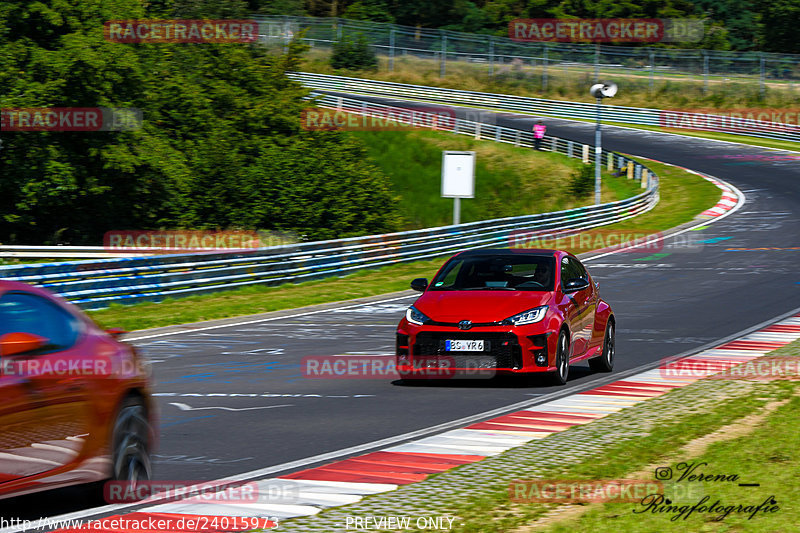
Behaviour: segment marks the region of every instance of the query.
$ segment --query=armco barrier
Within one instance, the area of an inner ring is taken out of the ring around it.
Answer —
[[[103,308],[112,303],[130,303],[213,292],[256,284],[273,285],[347,274],[357,270],[450,255],[464,249],[506,246],[511,235],[522,230],[535,230],[544,237],[549,230],[588,229],[628,219],[651,209],[659,200],[658,177],[648,169],[649,179],[642,182],[647,189],[640,194],[624,200],[551,213],[520,216],[380,235],[286,245],[241,252],[214,252],[0,267],[0,277],[30,283],[48,289],[86,309]],[[525,146],[532,143],[532,133],[457,119],[448,124],[447,131]],[[382,113],[376,104],[328,96],[317,101],[320,105],[337,107],[351,112]],[[578,156],[582,153],[575,142],[546,137],[545,148]],[[634,164],[638,177],[646,167],[617,154],[603,152],[604,163],[620,169]],[[435,114],[417,114],[418,125],[432,127]]]
[[[421,86],[358,78],[301,72],[288,75],[312,90],[397,98],[404,98],[446,105],[459,105],[574,119],[591,120],[596,119],[596,105],[592,103],[571,102],[501,94],[467,91],[427,86]],[[771,122],[767,123],[746,122],[748,128],[740,127],[731,128],[724,125],[726,117],[693,113],[675,112],[676,121],[687,121],[691,124],[707,124],[710,118],[715,118],[719,126],[712,128],[716,132],[747,136],[800,142],[800,125]],[[671,122],[665,122],[666,111],[658,109],[615,106],[605,103],[602,109],[603,121],[660,127]]]

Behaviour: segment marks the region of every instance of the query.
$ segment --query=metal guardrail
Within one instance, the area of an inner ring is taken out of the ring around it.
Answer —
[[[630,177],[640,180],[647,191],[628,199],[551,213],[528,215],[379,235],[286,245],[241,252],[216,252],[0,267],[0,277],[41,286],[86,309],[104,308],[113,303],[130,303],[213,292],[256,284],[274,285],[348,274],[357,270],[444,256],[466,249],[506,246],[517,232],[534,230],[544,238],[551,231],[592,228],[628,219],[652,209],[659,200],[658,177],[644,166],[618,154],[604,152],[601,156],[608,168],[625,169]],[[532,133],[459,119],[443,123],[433,112],[414,115],[418,125],[524,146],[532,143]],[[391,108],[379,109],[377,105],[357,100],[322,97],[321,104],[340,108],[345,111],[380,115]],[[545,139],[544,148],[576,157],[591,158],[595,152],[574,142],[550,137]]]
[[[288,75],[293,79],[314,90],[396,98],[402,98],[447,105],[466,105],[499,110],[585,120],[594,120],[596,116],[595,104],[524,97],[502,94],[476,92],[428,86],[421,86],[358,78],[301,72]],[[657,109],[615,106],[606,102],[601,109],[604,121],[654,126],[682,128],[687,120],[691,124],[708,124],[713,115],[665,111]],[[750,122],[747,131],[734,128],[726,128],[723,121],[728,117],[716,116],[714,128],[705,130],[739,135],[800,142],[800,125],[779,123],[762,124]],[[742,127],[749,123],[743,122]]]
[[[43,258],[47,259],[66,258],[87,258],[138,257],[144,255],[151,255],[151,253],[160,253],[160,250],[146,251],[138,251],[134,253],[121,253],[108,251],[105,247],[93,246],[30,246],[0,245],[0,258]]]

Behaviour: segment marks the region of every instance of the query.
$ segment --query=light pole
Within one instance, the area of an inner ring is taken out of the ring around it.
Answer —
[[[617,85],[611,82],[593,84],[590,89],[590,94],[596,98],[596,119],[595,142],[595,205],[601,204],[601,169],[602,165],[601,126],[601,107],[602,99],[614,97],[618,89]]]

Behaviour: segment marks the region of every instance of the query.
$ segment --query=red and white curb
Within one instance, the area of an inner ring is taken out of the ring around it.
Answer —
[[[671,376],[659,367],[580,393],[429,437],[282,476],[257,481],[259,501],[243,503],[209,503],[200,497],[155,505],[138,512],[109,518],[165,520],[159,530],[165,533],[181,531],[241,531],[253,528],[236,526],[231,517],[274,517],[278,520],[315,515],[323,509],[357,502],[367,495],[395,490],[400,486],[422,481],[431,474],[442,472],[463,464],[471,463],[562,431],[576,425],[586,424],[740,364],[763,356],[800,338],[800,313],[738,338],[681,359],[682,364],[689,363],[703,369],[699,376],[696,369],[688,376]],[[187,520],[202,520],[217,527],[186,529]],[[135,531],[131,529],[91,529],[95,531]],[[64,532],[78,529],[60,529]]]
[[[714,178],[707,177],[705,178],[722,190],[722,196],[715,206],[701,213],[698,217],[705,218],[714,218],[723,215],[738,205],[742,199],[734,188],[728,184]]]

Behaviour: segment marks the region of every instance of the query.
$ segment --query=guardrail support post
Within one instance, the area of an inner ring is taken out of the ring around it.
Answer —
[[[476,128],[475,138],[476,140],[480,140],[481,138],[481,123],[477,123]]]
[[[595,48],[595,66],[594,83],[598,83],[599,77],[600,54],[600,45],[596,43]]]
[[[515,147],[519,147],[520,145],[520,137],[521,133],[520,130],[517,130],[515,136],[515,144],[514,142]]]
[[[641,178],[641,188],[647,188],[649,175],[647,169],[642,169]]]
[[[607,153],[607,170],[608,172],[612,172],[614,168],[614,158],[613,154],[609,153]]]
[[[546,42],[543,42],[543,59],[542,82],[542,90],[546,92],[548,85],[548,46]]]
[[[627,179],[633,179],[634,177],[634,164],[632,161],[628,161],[627,166]]]
[[[589,145],[584,144],[582,148],[582,161],[585,165],[589,163]]]
[[[568,141],[567,146],[567,157],[572,158],[573,156],[573,145],[574,145],[573,141]]]
[[[489,77],[492,78],[494,74],[494,41],[490,35],[489,38]]]
[[[551,137],[551,152],[557,152],[557,138],[553,137],[552,139]]]
[[[395,30],[393,27],[390,31],[389,42],[389,72],[394,72],[394,64],[395,42]]]
[[[446,65],[447,43],[447,36],[442,31],[441,36],[441,40],[442,44],[441,46],[442,52],[440,68],[440,77],[445,77],[446,73]]]

